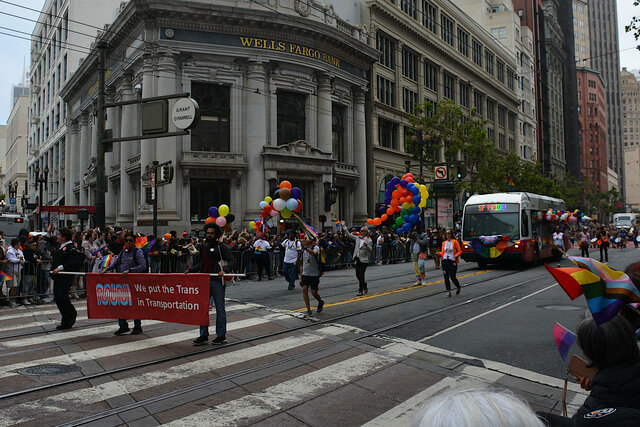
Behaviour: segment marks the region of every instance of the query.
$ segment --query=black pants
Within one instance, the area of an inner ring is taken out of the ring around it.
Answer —
[[[368,263],[361,262],[359,258],[357,258],[356,261],[356,276],[359,282],[359,291],[362,292],[363,290],[367,290],[367,284],[365,280],[365,274],[368,264]]]
[[[600,262],[604,261],[603,260],[603,258],[605,262],[608,262],[608,244],[602,244],[600,247]],[[603,256],[603,250],[604,252],[604,259]]]
[[[448,292],[451,290],[450,279],[458,289],[460,285],[456,277],[457,268],[457,264],[453,261],[448,259],[442,259],[442,268],[444,276],[445,286]]]
[[[589,249],[588,244],[587,244],[580,246],[581,248],[581,256],[584,257],[589,258]]]
[[[269,278],[271,276],[270,261],[268,253],[264,252],[259,255],[256,256],[256,260],[257,268],[258,279],[260,279],[262,275],[262,271],[265,270]]]
[[[74,324],[77,316],[77,312],[70,300],[69,296],[69,292],[73,281],[73,277],[58,278],[54,279],[54,284],[53,288],[55,301],[58,308],[61,314],[61,325],[70,327]]]

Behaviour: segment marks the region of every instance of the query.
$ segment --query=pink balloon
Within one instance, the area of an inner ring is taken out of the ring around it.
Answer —
[[[227,222],[225,217],[219,216],[215,221],[218,226],[223,227],[225,226]]]
[[[269,212],[269,214],[272,218],[273,217],[277,216],[279,213],[277,210],[273,209]]]

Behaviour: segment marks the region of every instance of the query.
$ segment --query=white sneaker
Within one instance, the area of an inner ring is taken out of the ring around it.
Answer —
[[[24,305],[29,305],[33,303],[29,300],[27,299],[26,298],[23,302]]]

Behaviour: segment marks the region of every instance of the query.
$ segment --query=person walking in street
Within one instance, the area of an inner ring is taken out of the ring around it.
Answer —
[[[125,275],[129,273],[148,273],[148,267],[143,251],[134,245],[135,241],[135,236],[131,233],[126,233],[124,237],[124,249],[119,253],[118,257],[105,268],[101,269],[101,273],[110,272],[117,272]],[[119,329],[113,335],[121,335],[130,331],[128,324],[126,319],[118,319]],[[132,329],[131,335],[137,335],[142,333],[141,320],[135,318],[133,331]]]
[[[203,273],[213,274],[210,278],[210,294],[213,298],[216,311],[216,337],[212,342],[213,345],[220,345],[226,343],[227,322],[225,304],[225,287],[223,281],[225,270],[224,264],[226,263],[226,268],[227,272],[233,271],[234,265],[234,259],[228,247],[219,240],[223,234],[222,230],[216,223],[210,223],[204,225],[205,239],[205,243],[201,250],[200,262],[186,270],[184,274],[200,272]],[[208,342],[209,334],[209,327],[206,325],[201,325],[199,332],[199,337],[192,341],[194,345],[203,345]]]
[[[23,266],[25,263],[23,252],[20,248],[20,240],[14,237],[11,241],[6,253],[6,258],[8,261],[7,272],[13,279],[7,282],[8,293],[11,307],[15,307],[18,305],[17,300],[19,291],[20,277],[22,272]]]
[[[303,244],[302,265],[302,270],[300,282],[303,293],[303,297],[307,310],[304,314],[309,317],[312,314],[308,292],[310,287],[312,296],[318,301],[317,309],[317,313],[322,312],[324,303],[318,292],[319,287],[320,269],[319,260],[320,248],[316,243],[316,239],[312,237],[306,237]]]
[[[584,229],[583,228],[578,235],[579,241],[579,245],[581,249],[581,256],[584,257],[589,258],[589,251],[590,237],[588,233],[588,230]]]
[[[424,284],[425,272],[426,252],[427,242],[422,239],[422,236],[418,236],[418,232],[412,232],[410,239],[410,245],[411,257],[413,264],[416,277],[416,286]]]
[[[288,283],[288,290],[295,290],[295,283],[297,279],[297,268],[298,260],[302,250],[301,243],[296,237],[296,233],[293,230],[289,232],[289,238],[285,240],[282,244],[284,248],[283,274]]]
[[[603,253],[604,255],[604,262],[608,262],[608,256],[609,238],[609,234],[607,230],[602,226],[597,236],[598,240],[598,243],[600,251],[600,262],[603,262]]]
[[[70,300],[69,296],[69,292],[73,283],[74,275],[59,274],[64,271],[73,271],[77,270],[78,256],[76,251],[73,246],[72,241],[73,234],[71,230],[67,229],[59,229],[57,236],[57,242],[59,245],[53,256],[52,265],[56,267],[51,271],[54,283],[53,288],[55,302],[61,314],[61,323],[55,327],[59,330],[66,330],[71,329],[76,320],[77,312]]]
[[[270,266],[270,260],[268,251],[271,249],[271,246],[265,235],[264,235],[257,238],[253,244],[255,257],[257,266],[257,279],[258,281],[262,280],[262,273],[265,269],[269,280],[273,279]]]
[[[346,235],[355,242],[355,245],[353,254],[353,258],[356,264],[356,277],[358,278],[359,284],[358,297],[369,292],[365,278],[366,269],[370,260],[372,245],[372,241],[368,236],[368,228],[365,226],[360,229],[359,236],[352,233],[347,229],[345,221],[341,221],[340,223]]]
[[[439,255],[442,259],[442,267],[445,284],[447,291],[446,297],[451,297],[451,293],[450,278],[456,287],[456,295],[460,294],[461,287],[456,277],[457,267],[459,260],[459,256],[462,254],[459,242],[453,238],[452,230],[448,229],[445,233],[446,240],[442,243],[442,247]]]

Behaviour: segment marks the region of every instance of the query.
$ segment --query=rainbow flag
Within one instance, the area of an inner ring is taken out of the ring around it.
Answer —
[[[576,335],[572,332],[560,324],[556,322],[553,328],[553,333],[556,343],[559,352],[563,361],[566,361],[567,356],[570,348],[576,340]]]
[[[306,234],[312,237],[316,238],[318,237],[318,233],[308,224],[303,220],[301,219],[299,215],[294,212],[292,213],[297,220],[301,225],[305,234]]]
[[[144,236],[136,238],[135,245],[137,247],[144,250],[148,249],[150,245],[146,236]]]
[[[107,268],[112,260],[113,254],[107,254],[103,259],[101,264],[101,268]]]
[[[505,250],[509,242],[508,238],[504,238],[504,236],[479,236],[481,237],[472,239],[470,243],[473,250],[484,258],[489,258],[491,259],[499,257]]]
[[[573,299],[582,294],[586,297],[588,306],[596,323],[602,324],[612,319],[625,304],[640,302],[640,291],[625,273],[614,270],[599,262],[588,258],[568,256],[579,268],[547,268],[567,294]]]
[[[102,246],[95,251],[90,255],[95,256],[100,252],[100,251],[108,247],[108,245],[106,244]]]
[[[2,279],[2,281],[3,283],[8,281],[13,280],[13,278],[4,272],[0,272],[0,276]]]

